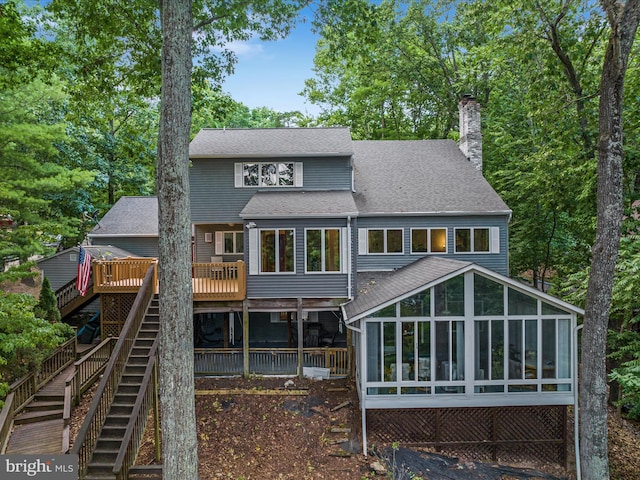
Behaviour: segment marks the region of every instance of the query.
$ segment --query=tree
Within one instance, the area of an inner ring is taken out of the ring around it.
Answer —
[[[191,273],[189,185],[188,181],[189,151],[189,133],[191,122],[191,46],[192,24],[191,1],[163,0],[161,4],[162,45],[162,91],[158,151],[157,188],[159,212],[159,233],[160,347],[159,351],[160,381],[160,395],[162,418],[163,477],[171,480],[198,479],[197,434],[196,430],[193,352],[193,315]]]
[[[57,299],[51,287],[48,277],[44,277],[41,287],[40,295],[38,303],[34,308],[34,312],[37,317],[41,318],[53,323],[60,321],[61,315],[57,305]]]
[[[608,45],[604,59],[600,89],[599,120],[597,196],[597,216],[596,237],[592,258],[585,307],[582,356],[580,401],[582,416],[580,427],[581,467],[586,479],[609,479],[607,436],[607,398],[606,343],[615,268],[618,252],[623,211],[623,113],[624,81],[630,53],[634,42],[640,17],[640,0],[619,1],[615,0],[600,0],[611,28]]]

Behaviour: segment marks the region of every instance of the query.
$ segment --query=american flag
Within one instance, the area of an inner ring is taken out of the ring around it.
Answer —
[[[81,296],[84,296],[87,292],[89,281],[91,274],[91,264],[92,258],[90,254],[82,247],[80,247],[78,259],[78,272],[77,277],[76,288],[79,292]]]

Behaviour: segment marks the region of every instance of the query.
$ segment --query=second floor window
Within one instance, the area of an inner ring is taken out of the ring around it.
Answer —
[[[250,187],[302,187],[302,162],[247,162],[247,163],[235,163],[235,188]]]
[[[277,229],[273,230],[260,230],[260,273],[295,273],[295,231],[292,229]]]
[[[447,253],[447,228],[435,228],[425,229],[415,228],[411,230],[411,253]]]
[[[476,227],[472,228],[455,228],[455,253],[500,253],[499,227]]]
[[[359,254],[401,254],[404,252],[403,243],[403,229],[359,229],[359,241],[360,245],[359,250]]]
[[[306,229],[306,272],[341,272],[341,248],[340,229]]]

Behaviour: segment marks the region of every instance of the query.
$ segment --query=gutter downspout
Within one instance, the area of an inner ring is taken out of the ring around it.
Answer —
[[[579,433],[579,403],[578,386],[579,382],[578,375],[579,371],[578,342],[578,331],[582,329],[584,325],[579,325],[574,328],[574,366],[575,372],[573,389],[574,387],[574,443],[576,466],[576,479],[581,480],[580,450]]]
[[[347,272],[348,276],[347,295],[349,300],[347,301],[352,301],[354,297],[353,296],[352,282],[353,276],[352,269],[352,243],[351,220],[350,214],[347,218],[347,260],[348,270]]]

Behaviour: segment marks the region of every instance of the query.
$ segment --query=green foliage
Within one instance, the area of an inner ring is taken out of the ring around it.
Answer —
[[[39,318],[41,318],[53,323],[60,321],[61,317],[60,311],[57,307],[57,299],[52,289],[48,278],[44,277],[42,284],[38,303],[34,309],[34,314]]]
[[[67,140],[62,114],[66,98],[61,83],[53,77],[48,84],[36,78],[26,85],[0,90],[0,167],[3,173],[3,187],[0,191],[0,218],[11,217],[15,222],[15,228],[0,230],[0,257],[16,256],[23,260],[37,254],[44,254],[52,250],[46,245],[54,243],[58,237],[77,237],[78,218],[68,214],[68,210],[76,203],[73,198],[78,190],[82,190],[94,175],[81,168],[69,168],[60,164],[60,150],[55,146]]]
[[[74,331],[69,325],[62,323],[51,323],[34,315],[35,298],[27,294],[10,294],[0,291],[0,389],[6,389],[6,385],[38,368],[42,360],[47,356],[52,353],[55,348],[73,335]]]
[[[613,369],[609,377],[613,381],[617,382],[620,387],[620,397],[615,401],[615,405],[621,408],[628,409],[627,414],[631,419],[640,420],[640,333],[637,331],[628,331],[618,332],[610,331],[609,338],[609,343],[612,350],[610,357],[618,362],[619,366]]]

